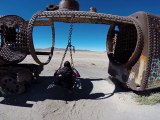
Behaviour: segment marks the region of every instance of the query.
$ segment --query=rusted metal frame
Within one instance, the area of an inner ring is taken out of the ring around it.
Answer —
[[[110,41],[112,38],[111,34],[113,29],[115,28],[116,24],[112,24],[109,29],[108,32],[107,36],[106,43],[107,54],[109,55],[111,53],[110,50],[113,51],[113,48],[109,46],[112,46],[113,42],[112,44],[112,41]]]
[[[149,75],[150,74],[151,64],[152,61],[151,60],[153,55],[152,54],[153,43],[152,42],[154,41],[149,41],[153,39],[149,37],[153,36],[150,34],[149,28],[148,30],[149,25],[147,28],[149,33],[148,34],[149,42],[148,40],[149,44],[148,42],[149,47],[148,45],[149,49],[148,54],[147,66],[145,74],[144,79],[141,80],[141,90],[147,90],[148,88],[147,87]],[[149,23],[148,18],[149,17],[147,17],[146,21],[148,22],[146,23]],[[148,16],[147,13],[145,13],[146,16]]]
[[[129,17],[123,17],[115,15],[99,13],[90,12],[76,11],[43,11],[41,14],[41,18],[51,18],[54,20],[52,21],[60,22],[64,22],[69,23],[70,20],[72,15],[74,15],[73,23],[84,23],[101,24],[110,24],[108,25],[116,23],[119,24],[119,23],[134,24],[132,23],[134,22],[127,18]],[[50,22],[47,20],[36,20],[34,25],[37,26],[46,26],[50,25]]]
[[[148,87],[149,83],[149,79],[151,75],[153,65],[152,67],[152,65],[154,61],[152,60],[154,60],[154,56],[156,56],[157,59],[159,57],[157,51],[157,49],[159,53],[159,47],[158,49],[159,44],[160,43],[156,40],[152,30],[153,30],[153,28],[151,24],[152,24],[154,23],[150,23],[149,20],[150,19],[152,18],[153,19],[152,17],[158,17],[154,19],[156,19],[159,18],[160,20],[160,17],[158,16],[153,16],[147,13],[147,15],[146,13],[148,19],[147,20],[148,26],[149,24],[148,28],[150,29],[148,29],[149,35],[148,33],[149,37],[148,35],[149,39],[149,52],[147,66],[145,77],[145,79],[143,83],[146,88],[149,89],[153,89],[159,87],[158,85]]]
[[[44,63],[39,60],[38,58],[34,47],[32,33],[33,29],[36,19],[41,18],[40,13],[42,12],[37,12],[31,19],[28,24],[27,34],[28,44],[29,49],[31,54],[33,58],[37,63],[41,65],[45,65],[49,63],[53,55],[54,48],[55,34],[54,28],[54,24],[52,20],[51,18],[50,20],[52,32],[52,43],[51,50],[49,54],[48,60],[45,62]],[[46,53],[43,52],[43,54],[41,51],[41,55]],[[47,16],[46,18],[48,18]],[[39,51],[38,53],[40,53]]]
[[[36,55],[49,55],[50,53],[51,52],[46,52],[36,51]]]
[[[139,21],[138,21],[134,18],[133,17],[129,17],[129,19],[133,21],[133,25],[134,25],[137,32],[137,39],[136,46],[133,53],[132,54],[127,63],[126,63],[120,66],[129,71],[130,71],[133,65],[135,65],[135,64],[138,60],[139,59],[142,52],[144,43],[143,38],[143,36],[142,29],[141,29]],[[113,42],[112,44],[112,37],[114,36],[111,36],[111,32],[113,31],[115,26],[123,25],[123,23],[121,24],[115,24],[111,25],[111,26],[108,32],[108,36],[107,37],[109,41],[107,41],[108,43],[106,44],[109,45],[109,43],[112,47]],[[132,84],[131,86],[130,81],[127,81],[126,84],[129,88],[132,88]],[[141,89],[144,89],[143,85],[142,87],[141,85]],[[113,49],[111,48],[109,48],[109,46],[107,47],[111,50]],[[112,60],[110,61],[113,65],[115,63],[112,63]],[[108,55],[110,54],[109,52]],[[121,82],[123,82],[122,80]]]
[[[140,56],[142,52],[144,43],[143,37],[143,33],[141,27],[139,25],[140,23],[134,18],[130,17],[130,18],[133,22],[137,32],[137,42],[136,47],[134,51],[128,61],[126,65],[123,65],[127,68],[130,68],[136,63]]]
[[[122,17],[114,15],[108,14],[97,13],[93,12],[75,11],[61,11],[57,10],[55,11],[41,11],[37,13],[33,16],[29,22],[27,32],[28,41],[29,45],[28,45],[32,56],[37,63],[43,65],[48,64],[50,62],[51,54],[53,54],[52,48],[54,48],[53,46],[51,49],[51,53],[49,59],[48,58],[47,62],[43,63],[39,60],[36,54],[35,49],[33,43],[32,32],[34,24],[35,25],[44,25],[45,23],[49,24],[48,21],[44,21],[44,20],[40,22],[39,20],[36,24],[36,20],[40,18],[50,18],[55,22],[69,22],[72,16],[74,16],[73,22],[76,23],[84,23],[101,24],[117,24],[121,23],[132,24],[134,23],[127,17]]]
[[[133,18],[130,17],[131,21],[132,20],[137,31],[137,42],[136,47],[134,51],[128,61],[127,64],[123,65],[124,67],[129,69],[130,68],[132,67],[139,58],[142,51],[143,45],[144,40],[143,42],[143,36],[142,31],[138,23],[138,21],[137,21]],[[111,26],[109,30],[108,37],[108,39],[112,39],[111,36],[110,37],[112,31],[116,25],[117,25],[119,24],[115,24],[111,25]],[[111,42],[113,41],[108,41]],[[111,44],[110,42],[109,44]]]
[[[129,69],[134,65],[135,65],[135,64],[138,60],[139,59],[143,49],[144,43],[144,39],[143,34],[144,36],[142,29],[141,29],[139,21],[132,17],[129,18],[133,21],[135,28],[136,26],[137,36],[137,42],[136,47],[134,51],[128,61],[126,65],[124,66]],[[141,84],[141,87],[136,90],[141,91],[145,89],[145,88],[144,84]],[[130,81],[127,81],[126,85],[130,88],[132,88],[132,85],[130,85]]]
[[[24,19],[16,15],[7,15],[5,16],[1,16],[0,20],[0,24],[3,25],[4,24],[8,26],[9,27],[15,27],[15,25],[19,25],[18,26],[23,33],[26,34],[26,28],[27,24],[26,24]],[[0,60],[0,64],[10,64],[10,62],[11,61],[7,61],[3,58],[3,54]],[[20,60],[12,61],[11,63],[15,63],[20,62],[25,58],[27,54],[25,52],[24,54],[25,56],[24,57],[19,59]],[[0,51],[3,47],[3,45],[0,49]],[[27,47],[27,42],[26,45]]]
[[[86,23],[101,24],[107,24],[105,23],[110,24],[108,25],[116,23],[112,21],[108,21],[106,22],[106,20],[96,19],[98,20],[92,19],[90,18],[89,20],[89,18],[84,21],[84,18],[74,18],[73,24],[74,23]],[[37,20],[36,22],[35,20],[35,25],[33,26],[49,26],[50,24],[51,23],[47,20]],[[70,19],[70,17],[67,18],[63,17],[65,18],[60,18],[56,17],[58,18],[53,18],[53,21],[60,22],[70,23],[68,22]]]
[[[41,14],[42,19],[44,16],[44,18],[48,17],[52,17],[54,21],[59,22],[69,22],[72,16],[74,15],[73,23],[88,23],[97,24],[95,23],[100,24],[112,24],[116,22],[117,23],[122,23],[133,24],[133,22],[127,17],[120,16],[108,14],[98,13],[93,12],[79,11],[62,11],[56,10],[58,11],[43,11]]]

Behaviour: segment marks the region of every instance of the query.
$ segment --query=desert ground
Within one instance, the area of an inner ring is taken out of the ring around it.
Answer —
[[[152,105],[140,105],[133,100],[134,93],[131,91],[125,91],[112,83],[109,78],[107,71],[109,62],[106,52],[79,51],[73,54],[75,68],[78,70],[81,76],[79,79],[81,85],[82,86],[74,90],[74,93],[68,94],[65,89],[57,86],[51,86],[54,79],[53,75],[55,71],[59,66],[63,55],[63,51],[55,51],[53,57],[51,61],[48,65],[44,66],[44,69],[40,75],[40,77],[36,83],[31,85],[26,92],[20,95],[4,97],[0,97],[0,120],[155,120],[160,118],[160,113],[159,115],[160,108],[160,104]],[[31,56],[27,56],[23,63],[35,63]],[[45,61],[48,57],[40,56],[41,61]],[[65,60],[70,60],[68,54]]]

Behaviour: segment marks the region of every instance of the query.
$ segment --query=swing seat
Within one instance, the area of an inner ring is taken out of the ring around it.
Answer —
[[[67,79],[70,81],[66,82],[64,81],[65,77],[64,79],[62,74],[60,74],[61,67],[60,69],[59,67],[59,69],[55,71],[54,76],[55,78],[56,76],[55,82],[54,80],[54,84],[68,89],[70,90],[74,88],[75,87],[77,82],[77,78],[81,76],[80,75],[78,71],[74,68],[72,68],[73,74],[72,72],[72,77],[68,79],[69,78],[66,78],[67,81]]]
[[[80,77],[80,75],[78,71],[74,68],[72,68],[73,72],[73,76],[76,78]],[[60,74],[58,74],[61,68],[60,68],[56,70],[54,74],[55,77],[59,75]]]
[[[69,70],[69,74],[66,74],[67,71],[64,70],[63,72],[63,68],[60,67],[60,68],[55,71],[54,76],[55,77],[56,77],[55,81],[53,82],[55,86],[56,85],[66,88],[70,90],[74,88],[74,87],[78,87],[79,85],[78,79],[80,76],[79,72],[73,67],[71,67],[73,68]]]

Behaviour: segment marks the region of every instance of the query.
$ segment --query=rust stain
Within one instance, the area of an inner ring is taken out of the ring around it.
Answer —
[[[147,62],[147,57],[143,55],[141,55],[140,59],[140,63],[137,77],[135,79],[135,83],[140,86],[141,85],[141,81],[143,76],[143,72],[146,70]]]

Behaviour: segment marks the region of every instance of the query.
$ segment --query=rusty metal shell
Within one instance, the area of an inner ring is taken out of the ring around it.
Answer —
[[[49,63],[53,55],[54,47],[55,37],[54,24],[51,18],[49,21],[48,19],[49,23],[50,27],[51,25],[52,33],[52,44],[51,49],[49,53],[47,53],[48,55],[49,56],[47,61],[45,62],[41,62],[37,56],[37,53],[34,46],[33,42],[33,38],[32,34],[33,28],[35,24],[37,18],[41,18],[42,17],[43,19],[43,16],[41,16],[41,12],[37,12],[30,20],[28,24],[27,35],[28,42],[28,46],[30,51],[30,53],[35,61],[39,64],[41,65],[45,65]],[[42,54],[43,56],[43,53],[39,53]]]
[[[138,39],[136,40],[139,41],[139,45],[137,41],[136,45],[138,49],[134,49],[136,50],[132,53],[132,56],[136,56],[132,57],[127,61],[123,64],[119,64],[119,65],[114,63],[114,58],[108,53],[110,60],[109,66],[109,70],[108,70],[110,75],[116,78],[124,84],[125,84],[130,88],[137,91],[141,91],[155,88],[160,87],[160,53],[159,48],[160,44],[159,40],[160,32],[159,27],[160,29],[160,17],[150,14],[143,12],[138,12],[129,16],[129,19],[133,20],[135,26],[137,26],[136,28],[137,34],[138,37],[139,35],[141,39],[136,38]],[[108,36],[109,41],[107,42],[108,46],[109,52],[112,51],[112,41],[109,39],[113,38],[113,35],[111,35],[114,29],[114,26],[112,25],[109,31]],[[133,60],[134,59],[132,58],[136,58],[137,62],[133,61],[130,64],[129,60]],[[119,45],[123,48],[121,49],[125,49],[123,45],[119,43]],[[120,58],[116,61],[117,62]],[[118,23],[119,27],[121,24],[119,25]],[[123,41],[120,42],[123,43]]]
[[[72,10],[79,11],[79,3],[75,0],[62,0],[59,4],[59,10]]]
[[[28,52],[27,46],[26,23],[24,19],[18,16],[14,15],[8,15],[0,18],[0,35],[1,39],[0,54],[0,65],[3,64],[13,64],[18,63],[25,59],[26,56]]]

